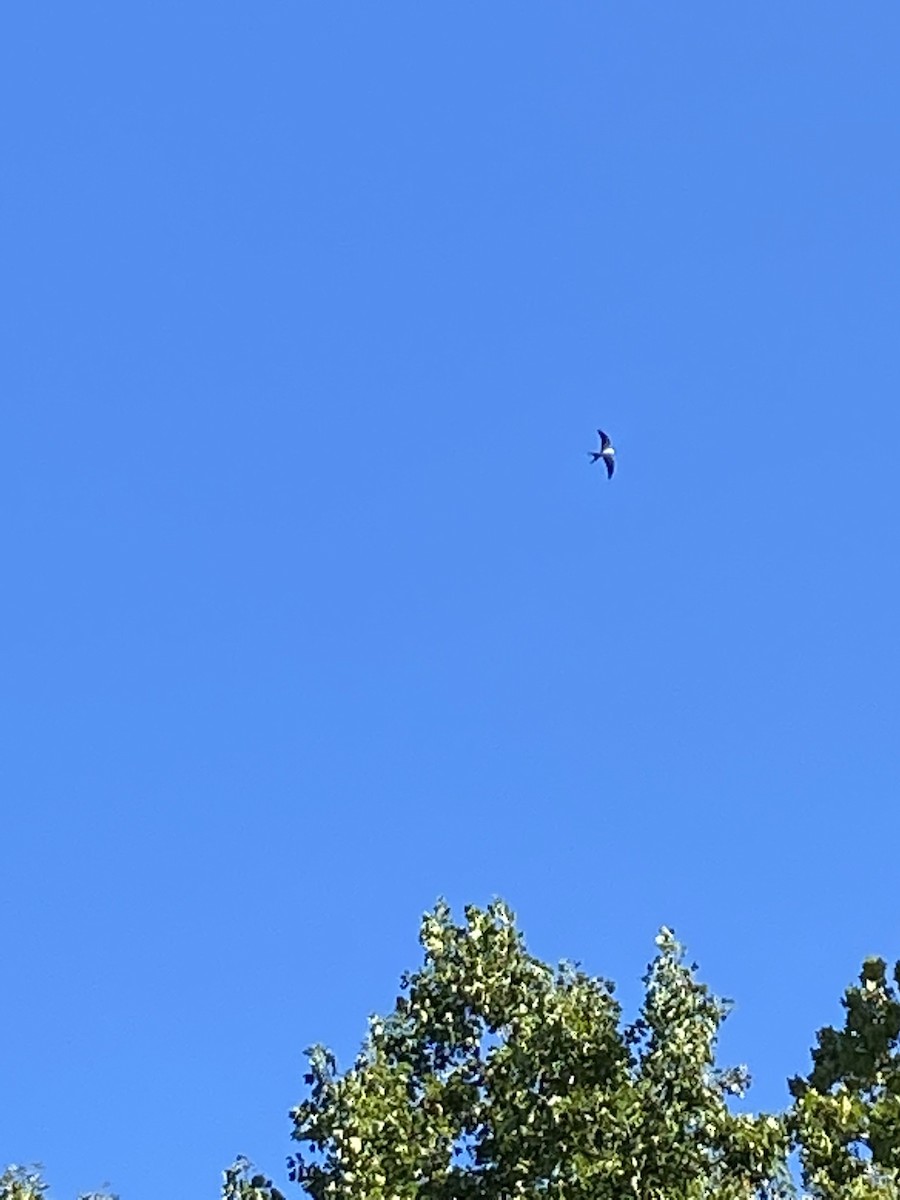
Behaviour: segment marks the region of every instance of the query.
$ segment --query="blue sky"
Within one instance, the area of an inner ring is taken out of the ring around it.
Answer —
[[[533,951],[614,978],[631,1006],[659,924],[673,925],[715,990],[736,999],[723,1057],[750,1063],[754,1105],[776,1107],[866,953],[898,957],[898,796],[900,321],[900,10],[895,6],[564,3],[84,3],[7,5],[0,21],[3,252],[0,465],[5,989],[0,1000],[1,1159],[43,1162],[56,1198],[109,1183],[126,1200],[151,1200],[161,1170],[173,1195],[216,1195],[222,1168],[243,1152],[281,1180],[307,1044],[324,1040],[348,1060],[371,1012],[391,1006],[402,969],[418,965],[417,921],[442,893],[457,907],[501,895],[516,909]],[[620,468],[610,484],[587,459],[599,424],[615,437]]]

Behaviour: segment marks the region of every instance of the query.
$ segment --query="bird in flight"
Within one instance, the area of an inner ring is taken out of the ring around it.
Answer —
[[[591,462],[603,461],[606,467],[608,479],[612,478],[615,467],[615,450],[611,443],[610,439],[604,431],[598,430],[598,435],[600,439],[600,451],[590,452]]]

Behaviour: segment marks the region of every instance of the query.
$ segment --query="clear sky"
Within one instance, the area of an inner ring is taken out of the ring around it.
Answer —
[[[243,2],[13,3],[0,16],[2,311],[0,482],[3,902],[0,1019],[0,1159],[42,1162],[58,1200],[107,1182],[127,1200],[170,1196],[216,1196],[222,1168],[243,1152],[284,1183],[290,1106],[302,1096],[303,1047],[324,1040],[348,1061],[371,1013],[391,1007],[401,970],[418,965],[417,922],[441,893],[456,907],[502,895],[518,913],[532,950],[616,979],[630,1007],[661,923],[673,925],[715,990],[736,1000],[723,1057],[751,1065],[754,1106],[778,1106],[866,953],[899,957],[900,535],[900,7],[805,0],[782,4]],[[620,466],[612,483],[587,459],[599,424],[614,437]]]

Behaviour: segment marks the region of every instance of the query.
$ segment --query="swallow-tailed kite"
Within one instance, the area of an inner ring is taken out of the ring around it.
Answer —
[[[608,479],[612,478],[615,467],[615,450],[607,434],[601,430],[598,430],[601,446],[600,450],[596,452],[589,452],[591,457],[592,462],[603,461],[607,471]]]

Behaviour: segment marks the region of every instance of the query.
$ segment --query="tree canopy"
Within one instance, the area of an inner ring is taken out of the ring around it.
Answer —
[[[350,1070],[339,1076],[332,1056],[320,1046],[310,1051],[309,1097],[293,1111],[294,1137],[303,1147],[291,1162],[292,1176],[316,1200],[368,1197],[372,1200],[459,1200],[523,1196],[602,1200],[627,1197],[739,1200],[788,1183],[783,1167],[789,1138],[784,1118],[732,1113],[726,1099],[743,1091],[747,1081],[742,1069],[720,1069],[715,1062],[715,1037],[728,1008],[695,978],[670,930],[657,937],[658,953],[645,978],[646,997],[637,1021],[625,1026],[611,984],[564,963],[555,969],[529,955],[509,909],[499,901],[486,910],[470,907],[458,926],[443,903],[422,921],[423,968],[404,979],[404,990],[389,1018],[373,1018],[362,1053]]]
[[[817,1033],[817,1045],[813,1052],[813,1070],[806,1079],[791,1079],[790,1089],[795,1101],[791,1119],[804,1170],[804,1177],[812,1194],[833,1200],[895,1200],[900,1194],[900,1001],[896,985],[900,985],[900,961],[893,968],[894,985],[888,984],[886,962],[872,957],[863,964],[859,985],[848,989],[843,1000],[846,1016],[843,1030],[826,1027]]]
[[[746,1069],[719,1065],[716,1056],[717,1035],[730,1007],[701,983],[672,932],[664,927],[646,975],[644,1001],[635,1020],[625,1023],[611,983],[567,963],[552,967],[529,954],[509,908],[499,900],[484,910],[470,905],[458,924],[443,901],[423,919],[420,935],[425,961],[405,978],[392,1013],[372,1019],[357,1060],[343,1073],[324,1046],[310,1048],[306,1096],[290,1113],[297,1150],[288,1160],[290,1180],[315,1200],[623,1200],[772,1200],[801,1195],[812,1200],[900,1200],[900,962],[889,983],[886,962],[871,958],[844,997],[845,1027],[819,1030],[808,1077],[790,1080],[792,1103],[779,1113],[737,1112],[730,1101],[750,1086]],[[285,1200],[271,1181],[241,1157],[224,1173],[223,1200]],[[46,1189],[38,1171],[11,1167],[0,1178],[0,1200],[41,1200]]]

